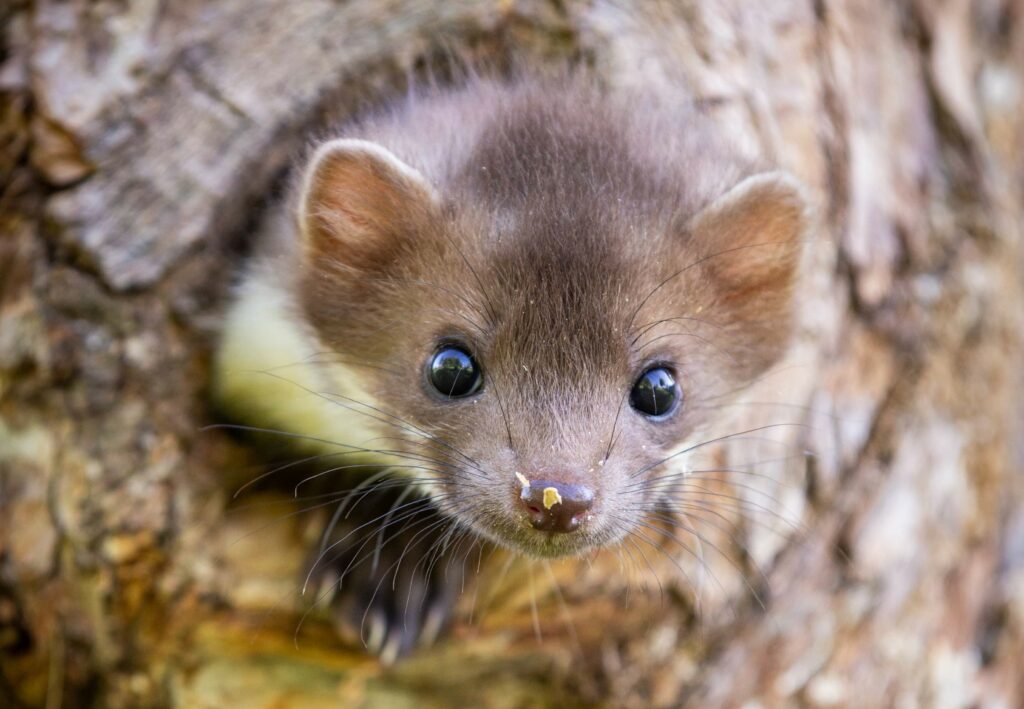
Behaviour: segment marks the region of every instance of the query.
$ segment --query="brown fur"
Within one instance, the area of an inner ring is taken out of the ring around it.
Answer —
[[[780,357],[789,339],[791,295],[804,225],[804,205],[798,189],[783,177],[754,178],[715,202],[756,170],[733,156],[699,114],[643,95],[609,97],[580,79],[552,85],[475,83],[460,91],[411,98],[405,106],[344,129],[343,136],[375,141],[413,169],[405,173],[371,153],[341,151],[312,167],[297,212],[305,245],[294,294],[304,316],[328,348],[356,360],[381,364],[361,371],[378,403],[476,462],[476,470],[452,482],[458,494],[439,505],[494,541],[544,556],[570,553],[616,540],[628,531],[629,510],[649,501],[633,477],[706,429],[711,403],[756,377]],[[529,528],[518,515],[516,474],[585,483],[598,491],[593,517],[581,532],[552,538]],[[484,370],[484,386],[475,398],[445,401],[429,390],[423,365],[439,343],[451,340],[468,344]],[[628,393],[641,372],[653,363],[675,369],[685,398],[677,414],[664,421],[649,421],[629,408]]]

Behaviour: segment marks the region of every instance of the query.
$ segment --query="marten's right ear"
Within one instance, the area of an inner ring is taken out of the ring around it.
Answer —
[[[365,270],[386,264],[399,248],[434,218],[438,201],[434,191],[419,172],[379,145],[364,140],[340,139],[323,144],[315,153],[305,174],[298,215],[307,259],[322,264],[326,261],[335,267]]]
[[[709,277],[719,321],[733,324],[740,339],[729,350],[737,354],[731,361],[746,364],[743,376],[752,377],[772,363],[787,347],[792,327],[793,301],[803,243],[808,226],[809,207],[802,186],[793,177],[781,172],[768,172],[748,177],[711,203],[689,223],[691,257]]]

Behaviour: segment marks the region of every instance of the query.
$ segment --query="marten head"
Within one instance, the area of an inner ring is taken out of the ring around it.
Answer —
[[[798,185],[783,173],[720,166],[713,179],[696,172],[701,141],[648,135],[626,107],[599,101],[568,103],[525,99],[495,118],[443,180],[424,177],[413,154],[401,157],[379,144],[348,138],[322,144],[309,161],[296,214],[302,238],[300,301],[323,346],[342,355],[370,399],[361,413],[377,420],[378,438],[391,440],[415,478],[445,512],[498,543],[538,556],[566,555],[617,542],[636,526],[669,488],[656,482],[668,467],[681,468],[727,396],[772,366],[788,345],[791,303],[805,221],[805,204]]]

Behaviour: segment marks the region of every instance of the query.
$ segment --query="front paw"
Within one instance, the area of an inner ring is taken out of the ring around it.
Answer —
[[[450,623],[456,601],[464,589],[467,560],[480,554],[482,541],[457,527],[455,521],[440,514],[428,500],[416,500],[388,495],[377,495],[360,501],[353,510],[345,509],[330,522],[311,566],[309,588],[318,588],[317,600],[330,599],[332,620],[345,641],[361,644],[388,665],[419,647],[432,645]]]

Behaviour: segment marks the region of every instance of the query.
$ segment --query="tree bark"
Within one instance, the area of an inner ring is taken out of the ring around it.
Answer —
[[[37,706],[495,706],[1021,706],[1024,702],[1024,464],[1021,360],[1024,169],[1024,4],[1018,0],[712,2],[316,0],[138,2],[15,0],[0,10],[0,600],[0,704]],[[737,406],[735,430],[776,427],[712,454],[717,466],[747,473],[706,478],[694,501],[716,512],[693,517],[703,542],[686,534],[559,565],[487,560],[448,640],[389,670],[339,641],[318,609],[309,612],[297,589],[317,513],[298,514],[286,491],[232,499],[232,491],[267,463],[265,454],[205,425],[219,421],[207,402],[208,362],[234,269],[284,169],[318,126],[398,94],[409,81],[466,62],[528,68],[583,63],[611,87],[641,84],[690,93],[745,150],[767,156],[805,181],[819,209],[800,292],[801,330],[791,356]]]

